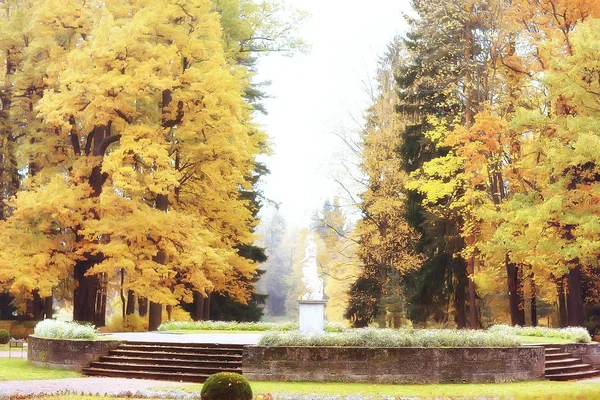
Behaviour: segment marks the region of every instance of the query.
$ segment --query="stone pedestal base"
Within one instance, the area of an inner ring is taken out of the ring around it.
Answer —
[[[299,300],[299,330],[302,332],[324,332],[324,311],[327,301],[321,300]]]

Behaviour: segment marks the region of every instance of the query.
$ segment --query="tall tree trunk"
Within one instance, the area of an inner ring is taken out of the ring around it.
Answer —
[[[103,273],[98,275],[98,280],[99,284],[98,289],[96,292],[95,319],[95,324],[98,328],[106,325],[105,319],[106,315],[107,289],[107,277],[105,273]]]
[[[564,285],[565,277],[563,276],[556,279],[559,313],[559,327],[566,327],[568,323],[567,316],[567,310],[565,298],[565,289]]]
[[[147,315],[148,311],[148,299],[145,297],[138,297],[138,313],[141,317],[145,317]]]
[[[530,284],[531,288],[530,299],[531,321],[532,326],[536,327],[538,325],[537,308],[537,289],[535,281],[535,276],[533,272],[531,272],[530,277]]]
[[[53,296],[49,296],[44,298],[44,318],[47,319],[52,319],[53,317]]]
[[[475,329],[479,328],[478,323],[476,303],[476,294],[475,285],[473,280],[474,268],[474,257],[471,256],[467,261],[468,286],[469,306],[469,316],[470,328]],[[470,240],[471,244],[472,242],[471,238]]]
[[[162,319],[162,304],[150,302],[149,315],[149,331],[155,331],[161,323]],[[167,195],[163,194],[158,194],[156,197],[156,209],[167,212],[168,207],[168,199]],[[155,257],[153,257],[154,261],[160,264],[166,264],[166,255],[163,249],[159,249]]]
[[[455,299],[455,303],[456,317],[455,316],[456,324],[458,329],[462,329],[466,328],[465,302],[465,298],[464,287],[462,287],[459,284],[456,289]]]
[[[524,326],[525,322],[523,288],[520,276],[522,276],[522,272],[517,264],[510,262],[509,255],[506,253],[505,260],[507,275],[507,282],[511,320],[511,324],[514,325]]]
[[[160,303],[150,302],[149,313],[149,320],[148,331],[156,331],[161,324],[162,318],[162,306]]]
[[[210,320],[210,309],[211,299],[211,295],[212,294],[208,293],[206,298],[204,302],[204,307],[203,320],[207,320],[206,321]]]
[[[570,269],[568,275],[567,280],[568,284],[567,289],[567,304],[568,326],[583,326],[583,305],[582,296],[581,273],[580,265],[576,265],[575,267]]]
[[[126,316],[127,302],[125,297],[124,290],[124,281],[125,273],[124,269],[121,269],[120,293],[122,317],[124,323]]]
[[[524,282],[524,269],[523,265],[517,264],[517,293],[518,309],[518,313],[519,325],[525,326],[526,322],[525,315],[525,305]]]
[[[133,315],[135,312],[135,295],[133,291],[132,290],[128,290],[126,312],[125,310],[126,315]]]
[[[73,318],[74,321],[87,322],[95,324],[96,314],[96,297],[99,285],[98,277],[95,275],[84,276],[87,272],[94,264],[92,256],[88,254],[87,259],[79,261],[74,269],[74,277],[76,282],[76,286],[74,291]]]
[[[203,320],[204,316],[204,304],[205,298],[200,292],[196,291],[194,293],[194,308],[193,317],[194,321],[199,321]]]
[[[74,303],[73,320],[78,321],[91,322],[98,326],[105,326],[106,302],[106,296],[100,291],[102,290],[100,278],[95,275],[86,275],[89,270],[95,265],[101,262],[105,257],[101,254],[92,255],[88,253],[84,255],[84,259],[77,262],[74,269],[75,289],[73,299]],[[93,142],[92,155],[98,157],[103,157],[108,143],[106,140],[110,133],[110,125],[101,125],[95,127],[92,133]],[[88,182],[92,190],[90,198],[98,198],[101,194],[103,185],[109,175],[102,173],[102,166],[99,162],[92,169]],[[98,210],[91,209],[93,218],[99,219]],[[78,235],[77,241],[83,240],[82,236]]]

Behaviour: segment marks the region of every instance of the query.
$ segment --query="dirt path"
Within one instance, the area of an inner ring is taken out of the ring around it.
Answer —
[[[0,382],[0,399],[6,397],[18,395],[31,395],[52,394],[70,392],[78,394],[99,395],[124,395],[129,392],[132,394],[138,391],[161,387],[171,387],[175,389],[179,386],[185,385],[186,383],[161,381],[118,378],[88,377],[75,378],[44,380],[16,381],[10,381]]]

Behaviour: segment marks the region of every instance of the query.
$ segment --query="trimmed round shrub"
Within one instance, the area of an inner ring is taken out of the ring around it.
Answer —
[[[9,342],[10,340],[10,335],[9,331],[4,329],[0,329],[0,344],[5,344]]]
[[[227,372],[222,372],[211,375],[204,384],[201,391],[201,400],[253,400],[253,395],[251,387],[247,379],[240,374]]]

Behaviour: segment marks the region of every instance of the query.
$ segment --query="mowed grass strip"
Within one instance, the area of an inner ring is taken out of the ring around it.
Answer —
[[[55,379],[79,377],[82,376],[80,373],[73,371],[58,369],[54,369],[46,367],[39,367],[29,363],[27,359],[23,358],[5,358],[0,360],[0,381],[23,380],[38,380]]]
[[[282,395],[306,395],[329,396],[337,395],[346,396],[359,396],[367,398],[390,397],[429,399],[443,398],[478,399],[486,398],[501,399],[600,399],[600,382],[583,381],[567,382],[534,381],[524,382],[489,384],[408,384],[404,385],[396,384],[331,383],[295,382],[250,382],[255,395],[263,394]],[[200,393],[202,385],[186,385],[177,389],[196,393]],[[162,390],[159,386],[153,390]]]

